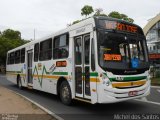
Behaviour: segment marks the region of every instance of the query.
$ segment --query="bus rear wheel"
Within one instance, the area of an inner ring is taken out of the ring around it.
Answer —
[[[67,81],[63,81],[60,86],[60,98],[63,104],[67,105],[71,105],[72,99],[71,94],[71,90],[69,84],[68,85]]]

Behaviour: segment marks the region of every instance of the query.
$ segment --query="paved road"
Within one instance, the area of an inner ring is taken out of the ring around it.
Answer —
[[[151,101],[160,103],[160,87],[152,87],[151,89],[151,93],[150,94],[147,98],[148,101]]]
[[[133,100],[131,100],[123,102],[111,104],[100,104],[92,105],[85,103],[79,102],[75,102],[74,105],[70,106],[66,106],[62,104],[57,96],[34,90],[27,90],[29,89],[19,90],[15,85],[10,82],[6,80],[5,76],[0,75],[0,85],[6,86],[5,87],[24,95],[25,96],[42,105],[42,106],[55,113],[59,116],[66,120],[90,120],[88,119],[95,120],[110,120],[114,118],[117,114],[121,115],[128,114],[133,114],[139,116],[138,114],[140,114],[140,119],[144,119],[142,117],[143,114],[154,114],[154,115],[159,113],[160,115],[160,105],[158,105],[151,103],[144,102]],[[151,95],[147,97],[147,99],[152,100],[154,101],[152,102],[160,102],[160,92],[156,91],[160,89],[160,88],[152,88],[151,91]]]

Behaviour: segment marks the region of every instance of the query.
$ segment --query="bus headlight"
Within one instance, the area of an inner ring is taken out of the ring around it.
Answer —
[[[103,79],[103,84],[107,86],[111,85],[111,84],[110,80],[106,79],[104,81]]]
[[[105,84],[107,85],[105,86],[109,86],[111,84],[110,81],[111,80],[107,80]]]
[[[103,83],[104,85],[109,86],[111,83],[107,76],[103,75],[102,77]]]

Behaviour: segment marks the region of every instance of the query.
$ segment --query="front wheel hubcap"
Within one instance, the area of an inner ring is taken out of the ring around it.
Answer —
[[[62,97],[65,99],[63,100],[68,100],[69,98],[69,90],[67,86],[64,86],[62,90]]]

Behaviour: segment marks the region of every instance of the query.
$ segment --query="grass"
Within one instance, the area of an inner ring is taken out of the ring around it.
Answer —
[[[151,84],[153,85],[160,86],[160,77],[158,78],[151,78]]]

